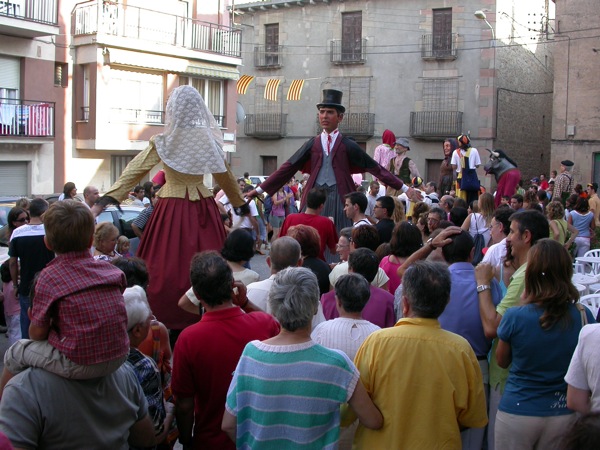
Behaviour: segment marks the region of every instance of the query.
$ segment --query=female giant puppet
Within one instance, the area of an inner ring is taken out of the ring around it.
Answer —
[[[203,174],[212,173],[217,183],[222,187],[234,207],[241,207],[245,205],[235,178],[226,164],[222,148],[224,139],[218,125],[198,92],[190,86],[180,86],[173,91],[167,103],[165,131],[150,139],[149,146],[131,161],[119,179],[106,194],[120,201],[124,200],[132,187],[157,164],[163,162],[166,180],[165,184],[156,194],[158,199],[138,249],[138,255],[145,260],[150,276],[150,283],[147,290],[148,297],[153,313],[171,330],[180,330],[197,321],[199,317],[183,311],[177,305],[178,300],[190,286],[189,267],[192,256],[198,252],[206,250],[221,250],[225,239],[225,232],[218,209],[211,192],[203,183]]]

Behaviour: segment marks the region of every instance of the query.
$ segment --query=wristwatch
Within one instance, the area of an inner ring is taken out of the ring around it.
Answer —
[[[477,292],[480,293],[486,290],[487,290],[491,289],[490,285],[478,285],[477,288]]]

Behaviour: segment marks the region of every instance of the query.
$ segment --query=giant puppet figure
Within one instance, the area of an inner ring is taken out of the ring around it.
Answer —
[[[337,127],[343,118],[345,107],[341,104],[343,92],[327,88],[323,93],[322,103],[317,104],[319,123],[323,130],[319,135],[310,139],[258,188],[248,193],[248,197],[255,196],[265,191],[272,196],[299,171],[310,174],[302,195],[301,209],[305,208],[307,193],[314,187],[324,188],[327,193],[327,198],[322,216],[333,217],[337,230],[352,225],[344,213],[344,196],[356,190],[351,174],[369,172],[382,183],[395,189],[406,191],[409,196],[414,192],[404,185],[403,181],[396,177],[370,157],[356,142],[340,133]]]
[[[221,186],[240,216],[248,212],[246,205],[234,176],[225,160],[222,132],[198,91],[190,86],[181,86],[173,90],[167,103],[164,133],[152,137],[147,148],[136,156],[128,165],[118,180],[102,199],[113,198],[118,202],[126,199],[129,191],[157,164],[163,163],[166,182],[156,194],[158,199],[143,235],[137,255],[145,260],[151,280],[147,290],[149,303],[155,316],[171,330],[180,330],[197,321],[200,317],[184,311],[177,306],[178,300],[190,287],[189,270],[191,259],[198,252],[209,250],[221,251],[226,236],[220,214],[212,193],[203,183],[203,174],[212,173],[217,183]]]
[[[494,150],[486,149],[490,154],[490,160],[484,166],[485,174],[494,174],[497,184],[497,188],[495,196],[495,206],[498,207],[503,196],[511,197],[515,192],[521,178],[521,173],[516,164],[503,150],[499,149]]]

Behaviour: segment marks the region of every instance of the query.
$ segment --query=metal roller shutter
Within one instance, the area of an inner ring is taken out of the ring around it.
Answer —
[[[29,194],[28,189],[28,162],[8,162],[0,161],[0,196],[26,196]]]

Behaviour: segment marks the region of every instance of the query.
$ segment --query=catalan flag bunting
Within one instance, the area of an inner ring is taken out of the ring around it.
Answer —
[[[287,100],[290,101],[296,101],[300,100],[301,94],[305,80],[303,79],[299,79],[297,80],[293,80],[289,88],[287,95]]]
[[[247,94],[246,93],[250,83],[254,80],[255,77],[253,76],[246,75],[242,75],[238,81],[237,82],[237,93],[241,95]]]
[[[265,99],[273,101],[277,101],[277,91],[281,80],[277,79],[269,79],[265,87],[265,91],[264,96]]]

